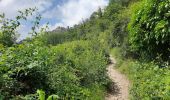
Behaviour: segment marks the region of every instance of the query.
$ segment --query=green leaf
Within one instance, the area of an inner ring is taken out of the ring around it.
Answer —
[[[59,99],[59,96],[57,95],[52,95],[48,97],[47,100],[55,100]]]
[[[38,96],[39,100],[45,100],[45,92],[41,90],[37,90],[37,93],[39,97]]]

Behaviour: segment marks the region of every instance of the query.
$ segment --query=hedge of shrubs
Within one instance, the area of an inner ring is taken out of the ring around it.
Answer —
[[[7,48],[0,56],[0,85],[0,97],[7,99],[11,98],[22,97],[26,95],[33,94],[39,89],[41,89],[45,91],[47,95],[54,94],[58,95],[62,99],[76,99],[89,98],[93,96],[91,87],[96,85],[101,87],[107,84],[108,80],[106,74],[106,68],[107,60],[102,49],[97,48],[93,46],[91,42],[87,41],[76,41],[55,46],[44,46],[40,41],[35,41],[31,43],[25,43],[11,47]]]

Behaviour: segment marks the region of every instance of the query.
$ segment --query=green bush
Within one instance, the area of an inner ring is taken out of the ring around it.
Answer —
[[[86,96],[90,93],[90,90],[85,89],[82,87],[88,87],[94,84],[105,85],[106,85],[107,81],[106,72],[106,66],[107,62],[102,50],[99,49],[94,47],[90,42],[86,41],[74,41],[74,42],[62,44],[55,47],[53,47],[53,49],[55,53],[55,67],[51,68],[49,75],[49,83],[51,88],[58,91],[55,94],[61,95],[65,97],[71,98],[71,95],[78,99],[82,99],[84,97],[79,98],[78,94],[79,95],[83,95],[85,92]]]
[[[62,33],[58,32],[47,32],[43,34],[39,37],[40,41],[43,41],[45,45],[54,45],[55,47],[55,45],[63,43],[68,41],[71,40],[71,35],[69,35],[69,34],[65,32],[60,32]]]
[[[124,58],[121,54],[121,48],[115,48],[112,50],[112,54],[116,59],[117,67],[122,73],[126,74],[131,82],[130,93],[130,99],[135,100],[169,100],[170,98],[170,73],[169,68],[170,66],[167,65],[163,68],[161,68],[153,62],[149,62],[149,63],[137,61],[133,59],[124,59]]]
[[[10,19],[6,18],[5,14],[3,13],[4,14],[0,14],[0,44],[3,44],[5,46],[10,47],[14,44],[16,44],[16,41],[18,36],[17,31],[20,26],[21,26],[22,22],[23,21],[30,22],[26,19],[31,16],[35,20],[31,20],[33,21],[33,25],[31,29],[32,33],[31,31],[32,36],[38,35],[36,31],[38,28],[39,30],[39,23],[41,19],[41,17],[38,13],[37,15],[33,17],[34,11],[35,12],[38,10],[35,8],[29,8],[27,9],[26,9],[22,11],[18,11],[18,15],[16,16],[14,17],[16,18]]]
[[[46,86],[46,82],[45,84],[46,79],[45,72],[50,64],[50,51],[48,48],[41,45],[37,42],[38,43],[29,43],[31,44],[25,43],[26,44],[17,45],[13,47],[7,48],[0,57],[0,72],[1,76],[0,85],[0,90],[1,94],[4,94],[6,98],[16,95],[20,95],[20,94],[24,95],[29,93],[33,93],[36,90],[40,88],[44,89]]]
[[[87,41],[76,41],[59,45],[54,47],[43,46],[42,42],[37,41],[33,41],[35,42],[29,43],[28,42],[8,48],[0,55],[0,75],[1,73],[0,80],[0,94],[4,96],[6,100],[7,99],[12,98],[16,96],[24,96],[30,94],[34,94],[37,89],[41,89],[46,91],[47,95],[52,94],[57,94],[62,99],[77,99],[88,98],[92,97],[94,92],[90,88],[95,84],[102,87],[106,85],[108,81],[106,74],[106,68],[107,60],[101,48]]]
[[[169,69],[165,68],[161,68],[153,63],[148,63],[134,62],[128,67],[131,69],[130,74],[131,72],[131,77],[133,81],[133,85],[131,90],[132,98],[136,100],[137,98],[138,100],[141,99],[158,100],[169,100],[170,98],[170,85],[169,87],[170,81],[170,74]]]
[[[131,19],[131,21],[128,28],[130,33],[129,37],[129,41],[131,45],[132,50],[139,53],[139,55],[143,55],[151,59],[152,59],[158,56],[159,55],[164,60],[168,60],[170,55],[170,50],[169,52],[170,43],[169,45],[170,39],[170,1],[168,0],[142,0],[144,1],[139,3],[132,9],[134,9],[133,13],[134,13]]]

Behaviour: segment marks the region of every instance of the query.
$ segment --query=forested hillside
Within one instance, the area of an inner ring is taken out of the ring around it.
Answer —
[[[0,15],[0,24],[1,22],[0,31],[0,100],[104,100],[112,81],[108,77],[106,67],[110,63],[109,57],[110,53],[117,61],[116,68],[127,76],[131,82],[129,99],[136,100],[170,100],[170,18],[170,0],[110,0],[109,5],[104,9],[99,8],[98,11],[94,12],[89,19],[84,20],[80,24],[65,28],[60,27],[53,31],[46,31],[47,27],[38,30],[39,21],[41,20],[41,16],[37,14],[31,31],[32,37],[23,40],[17,43],[17,28],[21,25],[23,20],[28,21],[26,20],[37,11],[33,8],[29,8],[19,12],[15,19],[7,19],[4,14]]]

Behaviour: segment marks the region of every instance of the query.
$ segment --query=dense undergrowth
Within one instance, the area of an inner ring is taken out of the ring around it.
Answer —
[[[97,89],[105,88],[102,86],[107,85],[108,80],[106,74],[106,68],[107,60],[103,53],[102,49],[94,47],[89,41],[77,41],[66,43],[60,45],[48,47],[37,41],[34,42],[29,44],[25,43],[11,47],[6,49],[1,56],[1,62],[0,64],[1,68],[0,73],[1,71],[1,95],[7,99],[16,96],[14,95],[19,95],[18,100],[23,95],[29,94],[33,94],[36,90],[41,89],[47,91],[47,94],[56,94],[62,99],[86,99],[95,96],[92,91],[102,91]]]
[[[170,85],[169,87],[170,81],[170,75],[169,66],[168,65],[163,68],[161,68],[154,62],[150,62],[140,61],[130,58],[124,58],[124,56],[122,56],[122,52],[121,48],[116,48],[112,49],[111,53],[115,58],[117,62],[117,68],[123,73],[127,75],[131,82],[130,97],[133,100],[168,100],[170,99],[169,94],[170,96]]]
[[[170,80],[170,74],[169,67],[170,53],[169,49],[170,47],[169,42],[170,44],[169,36],[170,32],[169,31],[170,26],[169,19],[170,21],[169,13],[170,1],[166,0],[163,1],[159,0],[142,0],[133,4],[128,8],[130,9],[132,13],[131,12],[130,22],[128,26],[128,39],[125,39],[126,43],[120,46],[115,48],[111,51],[112,55],[116,58],[117,62],[117,67],[122,73],[126,74],[131,81],[132,85],[131,84],[130,95],[130,99],[135,100],[169,100],[170,98],[170,86],[169,88]]]

